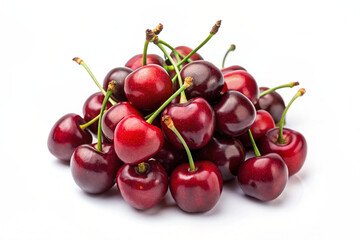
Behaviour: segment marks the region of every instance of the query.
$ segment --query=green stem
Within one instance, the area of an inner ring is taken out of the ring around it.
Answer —
[[[147,51],[149,43],[148,39],[147,41],[146,39],[145,42],[143,52],[143,59],[142,64],[143,66],[147,64]]]
[[[278,89],[290,87],[291,88],[295,86],[299,85],[299,82],[293,82],[286,84],[275,87],[276,88],[269,89],[263,92],[259,95],[259,99],[260,98],[266,95],[267,94],[277,90]]]
[[[225,62],[226,59],[228,54],[230,53],[228,52],[234,51],[236,47],[235,46],[234,44],[231,44],[230,48],[228,49],[224,56],[222,63],[222,68],[224,68]]]
[[[167,43],[161,40],[159,40],[159,44],[160,43],[165,46],[169,48],[174,54],[178,54],[181,58],[185,58],[185,56],[177,51],[177,50]],[[186,61],[191,62],[191,60],[189,59]]]
[[[83,130],[90,126],[91,125],[98,120],[100,115],[97,116],[88,122],[84,124],[80,125],[80,128]]]
[[[254,151],[254,152],[257,157],[261,156],[260,152],[257,147],[255,141],[253,137],[250,129],[249,128],[248,133],[249,137],[251,141]]]
[[[283,144],[286,143],[285,139],[283,137],[283,127],[285,123],[285,116],[289,108],[296,99],[301,96],[305,94],[305,89],[302,88],[297,92],[288,104],[284,110],[280,121],[279,124],[279,133],[277,141],[279,144]]]
[[[109,86],[105,96],[103,102],[99,116],[98,129],[98,137],[97,150],[101,152],[102,150],[102,125],[101,127],[102,121],[102,117],[104,113],[106,106],[107,103],[110,98],[111,95],[113,91],[113,87],[111,87]]]
[[[174,126],[170,128],[175,134],[179,139],[183,145],[187,154],[189,162],[190,167],[190,171],[193,172],[196,170],[194,163],[194,161],[191,153],[189,148],[188,147],[187,143],[185,141],[181,135],[175,127],[176,126]]]

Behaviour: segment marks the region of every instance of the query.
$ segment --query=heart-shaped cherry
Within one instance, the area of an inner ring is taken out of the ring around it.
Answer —
[[[78,115],[73,113],[69,113],[71,114],[67,114],[61,118],[55,123],[50,132],[47,143],[49,151],[57,158],[66,161],[70,161],[71,156],[77,147],[83,144],[90,144],[92,141],[92,135],[86,127],[83,127],[86,123],[84,119]]]
[[[127,99],[124,90],[124,83],[125,79],[133,70],[129,68],[125,67],[119,67],[111,70],[106,76],[103,82],[103,88],[106,92],[108,84],[112,81],[116,81],[116,87],[114,91],[111,96],[115,101],[119,102],[123,101],[127,101]]]
[[[136,55],[126,62],[125,67],[132,68],[130,69],[135,70],[143,66],[143,54],[140,54]],[[159,56],[155,54],[147,54],[146,60],[147,64],[154,64],[162,67],[164,62],[164,60]]]
[[[246,96],[241,93],[237,91],[232,90],[224,93],[219,99],[219,101],[213,108],[215,113],[216,119],[216,129],[219,133],[234,137],[240,136],[248,130],[254,122],[256,117],[256,113],[254,105],[250,101]]]
[[[254,140],[251,135],[250,129],[249,131],[250,138],[253,144],[256,157],[251,158],[242,163],[239,168],[237,177],[240,187],[245,194],[249,196],[253,197],[262,201],[269,201],[274,199],[278,197],[283,191],[287,183],[288,177],[288,170],[286,165],[283,160],[279,155],[275,153],[271,153],[261,156],[257,148]]]
[[[237,139],[231,137],[223,136],[219,134],[215,133],[214,135],[207,145],[199,150],[195,154],[195,158],[199,161],[203,161],[207,160],[212,162],[216,164],[219,168],[222,175],[223,181],[228,181],[233,179],[237,175],[238,169],[240,165],[245,159],[246,154],[243,146],[241,142]]]
[[[123,165],[118,172],[116,179],[117,184],[118,188],[122,195],[125,201],[133,207],[137,209],[144,210],[149,209],[161,202],[165,195],[167,191],[168,187],[168,176],[165,169],[161,165],[158,161],[150,160],[142,163],[138,166],[136,165],[134,166],[126,164]]]
[[[260,139],[259,143],[259,147],[262,153],[277,153],[282,157],[286,164],[289,170],[289,176],[293,175],[299,171],[302,167],[305,161],[307,152],[307,143],[304,136],[300,133],[291,129],[283,128],[286,113],[289,108],[294,100],[305,93],[305,89],[300,89],[289,103],[285,109],[281,118],[279,128],[275,128],[271,129]]]

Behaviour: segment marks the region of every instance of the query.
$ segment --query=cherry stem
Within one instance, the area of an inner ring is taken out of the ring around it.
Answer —
[[[137,169],[139,173],[145,173],[147,169],[145,164],[146,163],[142,162],[138,164]]]
[[[91,77],[92,78],[94,82],[103,94],[106,95],[106,92],[99,83],[93,74],[90,69],[85,63],[83,60],[77,57],[73,58],[73,60],[74,61],[80,65],[82,65]],[[112,99],[110,98],[109,100],[112,105],[114,105],[118,102],[116,102]]]
[[[295,86],[299,85],[299,82],[293,82],[286,84],[275,87],[271,89],[269,89],[263,92],[259,95],[259,99],[260,98],[266,95],[267,94],[277,90],[278,89],[290,87],[291,88]]]
[[[170,116],[168,115],[166,115],[162,117],[162,121],[165,123],[168,128],[172,130],[179,139],[183,145],[187,154],[189,162],[190,170],[190,172],[192,172],[196,171],[193,158],[189,148],[187,144],[183,138],[174,125],[174,124]]]
[[[179,83],[179,87],[180,89],[183,85],[183,84],[179,69],[178,67],[172,58],[169,54],[164,48],[162,44],[158,43],[156,44],[160,49],[166,56],[169,60],[173,66],[177,75]],[[184,103],[188,101],[187,100],[184,90],[183,92],[182,90],[180,98],[180,103]]]
[[[176,54],[182,58],[185,58],[185,56],[177,51],[177,50],[170,45],[164,41],[159,39],[159,43],[160,43],[165,46],[168,47],[176,56]],[[186,61],[191,62],[193,62],[189,59]]]
[[[250,129],[249,128],[248,133],[249,137],[253,147],[255,155],[258,157],[261,156],[259,149],[258,149],[252,134]]]
[[[150,118],[145,121],[151,125],[154,120],[169,103],[175,98],[183,91],[191,85],[193,80],[191,77],[187,77],[186,76],[184,85],[180,88],[167,100],[152,114]]]
[[[285,123],[285,116],[289,108],[295,100],[296,99],[299,97],[304,95],[306,91],[304,90],[306,89],[302,88],[298,90],[298,91],[291,100],[286,107],[283,112],[281,119],[279,123],[279,133],[277,141],[280,144],[285,144],[286,142],[284,138],[283,137],[283,127]]]
[[[225,62],[226,59],[228,54],[230,53],[228,52],[234,51],[236,48],[237,47],[233,44],[232,43],[229,49],[228,49],[224,56],[222,63],[222,68],[224,68]]]
[[[106,106],[107,103],[110,98],[111,95],[115,88],[116,83],[115,81],[111,81],[108,86],[108,89],[104,98],[99,116],[98,129],[98,137],[97,150],[101,152],[102,150],[102,119]]]
[[[143,55],[142,64],[143,66],[147,64],[147,51],[149,43],[149,41],[145,40],[144,48],[143,51]]]

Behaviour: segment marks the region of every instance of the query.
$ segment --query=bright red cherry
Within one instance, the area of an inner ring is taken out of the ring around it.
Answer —
[[[167,191],[168,187],[168,176],[165,170],[158,161],[150,160],[143,163],[139,166],[133,166],[126,164],[122,166],[118,172],[116,179],[117,185],[119,190],[125,201],[133,207],[137,209],[144,210],[149,209],[161,202],[165,195]]]
[[[129,60],[128,61],[125,65],[125,67],[132,68],[130,69],[135,70],[143,66],[143,54],[139,54],[137,55],[136,55]],[[159,56],[155,54],[147,54],[146,61],[147,59],[147,64],[153,64],[161,66],[163,66],[163,64],[164,60]]]
[[[171,80],[165,69],[157,65],[146,65],[132,72],[125,80],[124,89],[127,98],[132,106],[139,109],[150,111],[154,110],[160,106],[167,99],[172,95],[173,91],[173,85]]]
[[[82,129],[80,126],[81,124],[85,124],[85,120],[78,115],[73,113],[67,114],[58,120],[54,125],[50,132],[47,143],[49,151],[58,159],[66,161],[70,161],[71,156],[77,147],[83,144],[90,144],[92,141],[92,136],[90,132],[86,129]]]
[[[127,101],[127,99],[124,90],[124,83],[125,79],[133,70],[129,68],[125,67],[119,67],[111,70],[106,76],[103,83],[103,87],[106,92],[107,90],[108,84],[112,81],[116,81],[116,86],[111,96],[115,101],[119,102],[123,101]]]
[[[113,145],[108,143],[102,143],[102,150],[101,152],[96,149],[97,144],[87,145],[82,145],[77,148],[72,155],[70,164],[71,170],[72,175],[77,185],[84,191],[88,193],[95,194],[99,194],[104,192],[110,189],[114,185],[117,172],[120,167],[122,163],[118,158],[115,153]]]

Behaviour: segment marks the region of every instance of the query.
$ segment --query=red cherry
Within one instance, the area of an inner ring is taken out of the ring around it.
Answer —
[[[50,132],[47,143],[49,151],[58,159],[66,161],[70,161],[71,156],[77,147],[83,144],[90,144],[92,141],[92,136],[90,132],[86,129],[82,129],[80,126],[81,124],[85,124],[85,120],[78,115],[73,113],[67,114],[58,120],[54,125]]]
[[[232,66],[224,68],[221,69],[221,71],[223,74],[224,75],[230,72],[237,71],[237,70],[241,70],[246,71],[246,69],[238,65],[232,65]]]
[[[157,65],[146,65],[136,70],[132,73],[125,79],[124,88],[125,94],[131,105],[132,105],[136,108],[149,111],[155,110],[157,108],[171,96],[173,92],[173,85],[171,80],[165,69]]]
[[[126,164],[122,166],[118,172],[116,179],[117,184],[118,188],[122,195],[125,201],[133,207],[138,209],[145,210],[151,208],[161,202],[165,195],[167,191],[168,187],[168,176],[165,170],[161,165],[161,164],[153,160],[150,160],[146,162],[145,161],[144,166],[147,169],[143,172],[139,171],[139,166],[133,166]]]
[[[259,110],[265,110],[270,113],[276,124],[280,121],[282,114],[285,108],[285,104],[283,99],[280,94],[274,91],[273,91],[259,98],[255,105],[256,109]],[[264,87],[260,87],[260,93],[261,93],[269,89],[270,88]]]
[[[143,59],[143,54],[139,54],[137,55],[136,55],[129,60],[128,61],[125,65],[125,67],[132,68],[130,69],[135,70],[143,66],[142,63]],[[147,59],[147,64],[153,64],[161,66],[163,66],[163,59],[159,56],[155,54],[147,54],[146,61]]]
[[[104,192],[110,189],[114,185],[117,172],[120,167],[122,163],[117,157],[115,153],[113,145],[108,143],[102,143],[102,153],[96,149],[96,143],[91,145],[82,145],[77,148],[72,155],[70,164],[71,170],[72,175],[77,185],[84,191],[88,193],[95,194],[99,194]]]
[[[107,91],[108,85],[111,81],[115,81],[116,83],[115,89],[112,94],[111,97],[112,98],[118,102],[124,101],[128,101],[127,100],[124,90],[124,83],[125,79],[133,70],[129,68],[125,67],[119,67],[111,70],[106,76],[103,83],[103,87],[105,91]]]

